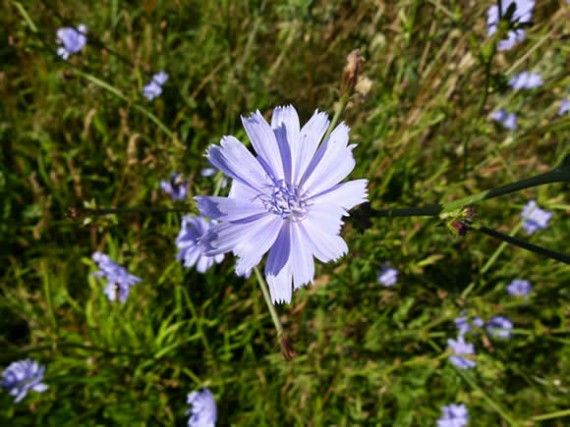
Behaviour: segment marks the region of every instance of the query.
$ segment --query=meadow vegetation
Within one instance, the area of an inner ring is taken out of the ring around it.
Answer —
[[[175,241],[183,213],[199,213],[192,197],[216,192],[223,176],[202,177],[207,147],[229,134],[249,144],[239,116],[258,110],[268,119],[276,105],[295,105],[303,125],[316,109],[334,114],[347,55],[358,48],[365,59],[358,84],[341,118],[350,127],[356,166],[349,179],[368,178],[368,197],[373,209],[422,207],[455,200],[543,173],[557,166],[570,151],[570,115],[558,115],[561,100],[570,97],[570,6],[564,1],[538,1],[524,41],[507,51],[494,51],[486,29],[487,9],[494,2],[421,0],[298,0],[93,2],[72,0],[4,2],[1,24],[0,119],[0,367],[28,357],[46,365],[44,393],[31,393],[17,405],[5,390],[0,390],[0,421],[9,426],[186,425],[186,394],[205,385],[211,390],[218,404],[218,425],[271,426],[434,426],[444,405],[461,402],[467,407],[472,426],[561,426],[570,424],[570,266],[472,230],[462,237],[441,217],[368,217],[365,208],[354,212],[341,231],[350,252],[336,263],[316,263],[315,283],[295,292],[291,303],[276,306],[287,337],[298,357],[284,362],[275,329],[255,276],[236,277],[232,255],[202,274],[177,262]],[[552,183],[476,203],[473,222],[560,253],[567,253],[570,233],[568,184]],[[501,314],[513,322],[512,337],[502,340],[478,328],[465,335],[475,348],[475,368],[463,370],[451,363],[447,340],[458,336],[454,319],[465,314],[486,321]],[[99,250],[141,279],[124,304],[108,301],[91,256]],[[57,54],[56,30],[81,24],[87,25],[87,46],[64,62]],[[547,228],[526,235],[520,213],[531,199],[553,214]],[[187,199],[175,201],[161,191],[160,182],[176,171],[189,180]],[[545,84],[530,90],[513,90],[507,83],[515,74],[528,70],[540,73]],[[141,89],[161,69],[170,74],[161,95],[148,102]],[[518,114],[518,127],[511,132],[488,116],[501,107]],[[516,278],[532,282],[528,297],[512,297],[505,288]],[[397,284],[387,287],[376,280],[383,265],[398,270]],[[98,215],[84,209],[120,208],[126,211]]]

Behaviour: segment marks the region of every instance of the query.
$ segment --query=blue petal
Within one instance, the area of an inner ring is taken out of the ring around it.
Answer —
[[[206,154],[209,161],[216,167],[230,177],[243,183],[256,191],[260,192],[263,187],[272,184],[266,173],[259,162],[247,149],[240,141],[231,136],[224,136],[221,141],[221,147],[214,145],[210,146]]]
[[[322,139],[329,125],[328,114],[316,111],[311,118],[303,127],[301,130],[298,143],[298,150],[293,150],[293,183],[297,186],[305,173],[314,156],[318,146]]]
[[[281,231],[269,253],[265,269],[265,274],[273,303],[290,302],[292,295],[292,277],[290,260],[292,251],[291,244],[291,236],[289,223],[286,223],[281,229]]]
[[[234,221],[267,212],[267,210],[258,199],[252,201],[248,200],[226,197],[200,196],[196,196],[195,199],[202,214],[213,219],[222,219],[226,221]]]
[[[278,145],[273,131],[261,114],[258,111],[249,117],[242,117],[242,122],[246,132],[256,152],[259,156],[260,163],[262,164],[268,175],[278,180],[284,179],[283,167]]]
[[[345,124],[341,123],[331,134],[329,138],[321,145],[301,180],[301,184],[306,191],[313,195],[318,194],[337,184],[345,178],[353,169],[355,165],[355,161],[351,151],[356,145],[348,145],[349,129]]]
[[[367,201],[367,188],[366,188],[368,181],[364,179],[350,181],[337,185],[309,199],[311,202],[318,203],[335,204],[347,211],[357,205]]]

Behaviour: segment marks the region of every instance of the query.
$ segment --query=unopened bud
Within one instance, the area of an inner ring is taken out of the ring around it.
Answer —
[[[460,236],[465,236],[469,228],[466,224],[460,221],[453,221],[450,223],[450,227]]]
[[[284,359],[289,362],[293,360],[297,355],[297,354],[293,347],[284,336],[281,336],[280,339],[281,351]]]
[[[354,90],[359,78],[361,70],[362,64],[364,62],[364,58],[361,56],[359,48],[350,53],[347,57],[347,62],[343,74],[343,80],[341,90],[341,96],[350,96]]]

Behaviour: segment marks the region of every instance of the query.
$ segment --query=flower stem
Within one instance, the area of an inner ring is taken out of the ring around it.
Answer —
[[[556,260],[570,265],[570,256],[541,247],[499,232],[484,226],[470,225],[464,224],[469,228],[480,232],[487,235],[527,250]]]
[[[370,215],[374,217],[398,217],[421,216],[437,216],[441,214],[453,212],[475,203],[530,188],[551,183],[570,183],[570,155],[563,160],[560,166],[548,172],[500,187],[479,193],[454,201],[431,206],[415,208],[375,209],[371,209]]]
[[[350,96],[348,95],[343,95],[339,100],[336,106],[334,115],[326,132],[323,138],[323,141],[326,141],[329,136],[338,123],[344,112],[348,103]]]
[[[536,421],[542,421],[557,418],[566,417],[570,416],[570,409],[566,409],[564,410],[558,411],[551,413],[531,417],[531,420]]]
[[[270,312],[272,320],[277,331],[278,338],[281,338],[283,335],[283,327],[279,319],[278,315],[274,306],[271,299],[267,285],[257,265],[254,269],[257,280],[262,292],[267,306]]]

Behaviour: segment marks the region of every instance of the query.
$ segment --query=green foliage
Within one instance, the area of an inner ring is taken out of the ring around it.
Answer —
[[[565,2],[539,3],[526,41],[510,52],[496,53],[485,29],[486,3],[476,2],[250,0],[109,2],[8,2],[0,19],[2,31],[0,87],[0,365],[30,356],[47,365],[45,394],[31,393],[18,405],[5,391],[0,391],[0,418],[7,425],[184,425],[187,392],[207,385],[218,399],[219,425],[335,425],[432,426],[443,404],[465,402],[474,425],[530,425],[546,413],[552,426],[567,425],[570,372],[570,268],[513,246],[499,249],[496,241],[482,235],[453,236],[437,218],[377,218],[365,233],[348,223],[342,231],[351,252],[338,263],[317,264],[315,284],[296,292],[292,304],[277,308],[298,357],[290,363],[283,362],[268,312],[255,279],[236,278],[231,257],[205,274],[183,268],[175,259],[180,214],[154,212],[79,218],[68,215],[72,207],[178,208],[196,212],[194,204],[175,204],[160,192],[159,182],[176,169],[191,179],[190,194],[212,194],[217,182],[200,176],[206,147],[228,133],[246,141],[239,116],[258,109],[268,117],[273,106],[292,103],[305,122],[316,107],[332,114],[347,53],[358,47],[366,59],[362,78],[343,118],[351,127],[357,165],[352,177],[369,179],[370,200],[374,208],[424,206],[453,200],[548,171],[568,152],[569,119],[557,116],[558,101],[568,94],[569,10]],[[476,222],[509,233],[517,228],[521,207],[531,198],[555,213],[551,225],[528,239],[536,244],[567,253],[570,232],[568,186],[554,183],[477,204]],[[460,373],[447,361],[446,340],[456,336],[453,320],[464,309],[485,319],[501,313],[511,318],[516,328],[511,341],[490,340],[483,332],[469,336],[477,348],[477,369]],[[145,280],[134,287],[126,305],[108,303],[89,256],[99,249]],[[81,23],[88,26],[88,47],[65,63],[55,55],[56,28]],[[505,85],[509,77],[526,69],[539,70],[547,84],[540,89],[514,92]],[[142,97],[141,87],[161,68],[171,74],[162,96],[149,103]],[[520,129],[509,133],[487,119],[489,112],[507,106],[520,115]],[[509,298],[504,287],[514,278],[530,279],[535,289],[528,300]],[[387,261],[400,271],[398,285],[387,289],[375,281],[379,268]]]

